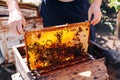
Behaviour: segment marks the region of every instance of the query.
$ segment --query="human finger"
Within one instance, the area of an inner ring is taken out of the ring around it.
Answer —
[[[98,19],[100,17],[95,13],[94,12],[94,17],[91,21],[91,24],[94,25]]]
[[[22,23],[22,27],[24,30],[26,23],[26,21],[23,17]]]
[[[88,11],[88,21],[91,21],[92,15],[91,11]]]
[[[95,25],[99,23],[101,19],[102,14],[100,13],[98,13],[95,19],[93,20],[95,21],[91,21],[92,25]]]
[[[10,23],[9,26],[11,31],[17,34],[19,34],[17,30],[16,29],[16,25],[17,27],[16,23]]]
[[[22,22],[19,22],[19,23],[16,28],[16,30],[19,32],[17,33],[24,34],[23,25],[22,27]]]

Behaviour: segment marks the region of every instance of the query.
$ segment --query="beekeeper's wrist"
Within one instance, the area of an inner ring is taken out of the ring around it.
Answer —
[[[20,9],[18,4],[18,0],[6,0],[7,5],[8,7],[8,11],[11,12],[15,11],[20,12]]]
[[[102,0],[93,0],[92,4],[90,5],[93,6],[100,7],[102,2]]]

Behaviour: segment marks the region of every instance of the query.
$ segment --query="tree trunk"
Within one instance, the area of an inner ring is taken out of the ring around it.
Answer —
[[[119,37],[119,26],[120,18],[119,20],[120,16],[120,11],[118,11],[116,23],[116,33],[115,31],[116,39],[120,38]]]
[[[120,22],[120,11],[119,9],[117,16],[116,25],[115,36],[115,40],[114,44],[118,44],[116,42],[118,41],[119,35]]]

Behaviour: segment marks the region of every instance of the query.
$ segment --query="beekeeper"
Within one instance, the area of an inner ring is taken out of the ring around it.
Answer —
[[[90,39],[94,41],[95,39],[95,32],[94,28],[95,28],[94,26],[98,23],[100,22],[102,14],[100,8],[102,1],[103,0],[92,0],[94,1],[90,4],[89,5],[89,0],[42,0],[42,2],[40,10],[40,15],[41,15],[43,19],[43,23],[44,27],[59,25],[65,24],[68,23],[73,23],[82,22],[87,20],[90,21],[91,25]],[[6,2],[8,6],[9,14],[9,18],[8,22],[11,27],[12,30],[18,32],[22,34],[23,33],[24,33],[22,26],[22,25],[25,26],[25,19],[23,15],[20,11],[20,9],[18,5],[18,1],[16,0],[6,0]]]

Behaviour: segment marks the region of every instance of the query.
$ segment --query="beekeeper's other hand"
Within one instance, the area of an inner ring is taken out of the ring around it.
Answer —
[[[16,0],[6,0],[6,2],[8,6],[9,15],[8,24],[9,25],[11,30],[16,33],[20,34],[24,34],[24,30],[23,29],[26,23],[26,21],[23,15],[20,10],[20,9],[18,5],[18,1]]]
[[[93,0],[93,2],[90,7],[88,11],[88,19],[91,23],[93,26],[99,23],[101,19],[102,15],[101,9],[100,8],[102,0]]]

